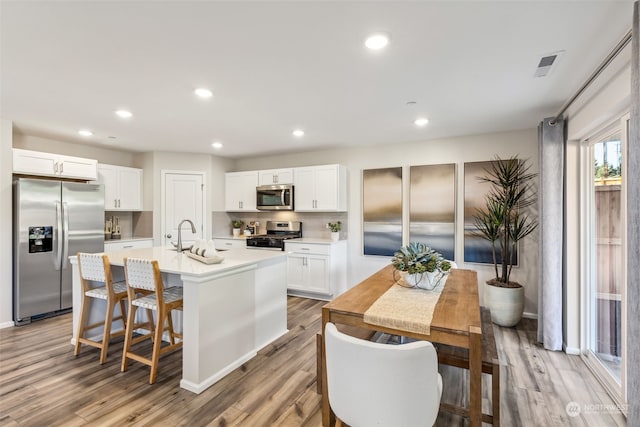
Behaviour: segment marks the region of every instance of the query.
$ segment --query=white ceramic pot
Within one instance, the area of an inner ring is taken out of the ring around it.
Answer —
[[[441,280],[443,275],[439,272],[427,272],[423,273],[409,274],[405,272],[402,273],[404,281],[409,285],[415,287],[428,290],[432,290],[437,287]]]
[[[339,231],[335,232],[331,232],[331,240],[334,241],[338,241],[339,239],[339,235],[340,235]]]
[[[240,233],[240,228],[233,228],[233,237],[239,237]]]
[[[501,326],[510,327],[514,326],[521,320],[524,308],[524,289],[522,286],[515,288],[506,288],[494,286],[486,283],[484,290],[484,302],[486,306],[490,308],[493,323]]]

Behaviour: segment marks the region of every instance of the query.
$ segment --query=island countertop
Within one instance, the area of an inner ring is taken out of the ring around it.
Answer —
[[[240,267],[275,258],[286,256],[286,252],[240,248],[222,251],[218,251],[218,256],[225,258],[220,264],[205,264],[189,257],[185,254],[179,253],[172,248],[168,247],[154,247],[150,248],[136,248],[118,251],[109,252],[108,254],[111,265],[123,266],[125,257],[149,259],[157,260],[161,271],[180,275],[199,276],[222,272]]]

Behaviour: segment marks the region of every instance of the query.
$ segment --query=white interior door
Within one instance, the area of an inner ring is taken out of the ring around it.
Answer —
[[[198,238],[206,238],[206,228],[204,222],[205,215],[204,211],[205,201],[204,173],[196,172],[183,172],[163,171],[163,181],[164,187],[163,191],[162,222],[162,228],[163,244],[168,247],[172,242],[177,243],[178,235],[178,224],[185,219],[191,220],[196,228],[196,234],[192,233],[190,225],[186,222],[182,227],[182,237],[183,245],[191,243]]]

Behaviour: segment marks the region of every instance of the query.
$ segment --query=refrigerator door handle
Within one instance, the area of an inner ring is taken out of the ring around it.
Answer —
[[[54,248],[55,270],[60,270],[61,264],[61,260],[63,240],[61,235],[62,229],[62,210],[60,202],[55,202],[56,214],[56,226],[54,236],[55,241],[53,246]]]
[[[69,221],[68,206],[66,202],[62,202],[63,234],[63,238],[62,265],[62,269],[68,268],[69,263],[68,259],[69,253],[68,255],[69,245]]]

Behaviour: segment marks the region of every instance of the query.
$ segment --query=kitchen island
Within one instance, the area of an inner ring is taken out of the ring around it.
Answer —
[[[184,299],[182,321],[175,319],[177,329],[181,323],[184,337],[183,350],[183,371],[180,386],[195,393],[201,392],[257,354],[258,350],[287,332],[287,316],[286,253],[279,251],[255,250],[243,248],[220,252],[224,259],[223,263],[207,265],[169,248],[155,247],[126,250],[106,253],[111,263],[114,281],[124,280],[123,258],[130,257],[158,260],[165,286],[183,286]],[[81,303],[81,289],[76,256],[71,256],[70,260],[73,267],[73,306],[79,308]],[[89,322],[104,320],[105,305],[99,302],[92,305]],[[74,342],[80,310],[74,310],[73,325]],[[113,330],[122,329],[120,322],[113,325]]]

